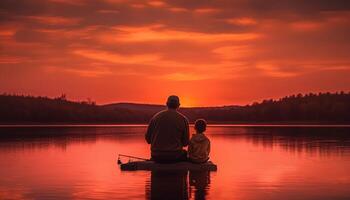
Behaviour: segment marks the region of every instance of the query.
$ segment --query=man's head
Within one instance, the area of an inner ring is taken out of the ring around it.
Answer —
[[[206,131],[206,128],[207,124],[205,120],[203,119],[197,119],[195,122],[195,129],[197,133],[202,133]]]
[[[179,97],[175,95],[172,95],[168,97],[167,102],[166,104],[169,109],[175,109],[179,108],[180,104],[180,102]]]

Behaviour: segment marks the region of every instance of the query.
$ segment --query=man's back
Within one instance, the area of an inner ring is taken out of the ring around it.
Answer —
[[[172,155],[177,156],[181,154],[183,147],[188,145],[189,141],[189,126],[188,121],[185,116],[181,114],[174,109],[170,109],[159,112],[155,115],[151,120],[145,137],[147,142],[151,145],[152,157],[158,155],[165,156],[169,155],[171,157]]]

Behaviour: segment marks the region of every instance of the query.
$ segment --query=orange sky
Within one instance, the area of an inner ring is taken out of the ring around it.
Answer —
[[[293,0],[228,0],[206,1],[178,0],[156,1],[108,0],[0,0],[0,92],[24,94],[55,96],[65,93],[69,99],[78,100],[93,99],[99,104],[122,101],[152,103],[163,103],[169,94],[178,94],[184,106],[191,106],[241,104],[298,93],[350,90],[350,2],[342,0],[327,1],[323,0],[297,1]]]

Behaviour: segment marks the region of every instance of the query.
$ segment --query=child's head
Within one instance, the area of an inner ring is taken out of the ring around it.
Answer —
[[[202,133],[206,131],[206,128],[207,124],[205,120],[203,119],[197,119],[195,122],[195,129],[197,132],[198,133]]]

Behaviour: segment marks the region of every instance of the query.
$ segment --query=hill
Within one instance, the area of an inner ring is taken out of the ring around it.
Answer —
[[[139,112],[148,113],[148,112],[155,113],[166,108],[166,106],[164,105],[143,104],[132,103],[116,103],[112,104],[102,105],[101,107],[108,110],[122,109],[126,109],[131,111],[135,111]]]
[[[301,94],[284,97],[277,100],[271,99],[249,105],[243,106],[203,107],[181,108],[180,111],[188,117],[191,122],[198,118],[204,118],[213,123],[268,123],[281,122],[296,123],[300,122],[315,123],[350,123],[350,93],[341,92],[337,93]],[[0,123],[4,124],[25,123],[147,123],[152,116],[159,111],[165,109],[165,106],[161,105],[126,103],[119,103],[104,105],[97,105],[93,102],[75,102],[67,100],[65,96],[55,98],[11,95],[0,95]]]

